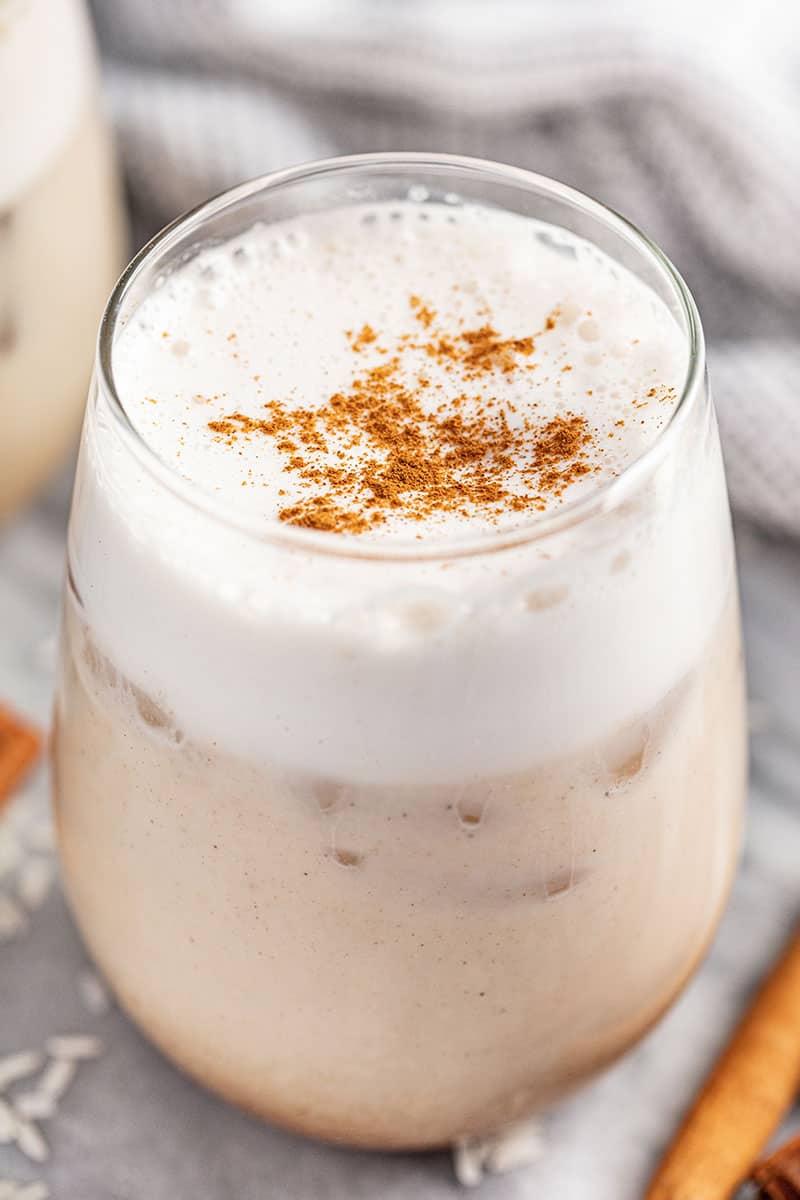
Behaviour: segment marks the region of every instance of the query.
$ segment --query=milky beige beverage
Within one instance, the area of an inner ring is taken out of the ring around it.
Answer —
[[[55,752],[57,817],[68,893],[90,949],[129,1013],[169,1056],[198,1079],[261,1116],[314,1135],[367,1146],[425,1147],[493,1129],[547,1105],[616,1057],[657,1020],[703,955],[726,897],[738,847],[744,756],[740,643],[731,539],[716,427],[701,375],[699,331],[680,283],[622,223],[579,197],[562,202],[565,227],[577,211],[650,285],[571,229],[537,219],[564,196],[557,186],[509,171],[507,208],[482,203],[474,188],[500,168],[442,162],[453,192],[408,157],[393,168],[371,158],[330,168],[329,192],[303,200],[303,172],[213,203],[142,261],[116,301],[86,426],[73,510]]]
[[[0,519],[33,493],[78,433],[99,313],[122,260],[121,222],[107,132],[99,112],[91,41],[84,6],[76,0],[0,0]]]

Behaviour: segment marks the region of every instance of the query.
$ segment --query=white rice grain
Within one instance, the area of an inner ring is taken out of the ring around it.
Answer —
[[[30,1121],[18,1120],[15,1139],[17,1145],[22,1153],[31,1160],[38,1163],[46,1161],[49,1156],[49,1148],[38,1127]]]
[[[79,993],[87,1011],[96,1016],[103,1016],[111,1010],[112,1002],[108,990],[99,976],[93,971],[87,969],[78,973],[77,984]]]
[[[43,1056],[37,1051],[22,1051],[11,1054],[0,1059],[0,1093],[18,1080],[35,1073],[42,1066]]]
[[[18,1190],[13,1200],[49,1200],[50,1194],[50,1190],[47,1184],[43,1181],[32,1181]]]
[[[16,1115],[13,1109],[4,1100],[0,1099],[0,1145],[5,1145],[15,1140],[18,1123]]]
[[[537,1121],[527,1120],[512,1126],[494,1138],[486,1160],[486,1168],[490,1174],[502,1174],[531,1165],[543,1154],[544,1143],[541,1127]]]
[[[54,1058],[67,1059],[76,1061],[95,1058],[103,1051],[102,1042],[97,1038],[90,1035],[60,1035],[48,1039],[46,1046],[48,1054]]]
[[[48,1185],[43,1181],[33,1181],[19,1188],[13,1200],[48,1200],[51,1194]]]
[[[471,1137],[462,1139],[453,1146],[453,1166],[457,1181],[464,1187],[477,1187],[487,1175],[502,1174],[530,1165],[541,1156],[543,1149],[543,1140],[538,1122],[528,1120],[520,1122],[493,1136],[483,1138]]]
[[[32,850],[44,853],[55,851],[55,838],[52,820],[46,817],[42,817],[32,822],[25,832],[25,845]]]
[[[25,912],[12,897],[5,893],[0,893],[0,943],[11,940],[27,929],[28,919]]]
[[[483,1157],[478,1146],[476,1146],[472,1138],[465,1138],[453,1145],[453,1171],[458,1182],[465,1188],[477,1187],[483,1178]]]
[[[68,1089],[73,1081],[77,1070],[77,1059],[61,1057],[52,1059],[37,1082],[36,1091],[41,1095],[55,1101],[62,1097]]]
[[[55,1112],[55,1098],[41,1091],[34,1090],[22,1094],[14,1098],[14,1108],[18,1115],[26,1119],[41,1120],[49,1120]]]
[[[0,878],[16,869],[22,857],[23,851],[20,841],[13,831],[4,827],[0,827]]]
[[[18,874],[17,892],[20,900],[30,912],[40,908],[49,894],[54,875],[54,865],[50,859],[38,855],[31,855],[22,865]]]

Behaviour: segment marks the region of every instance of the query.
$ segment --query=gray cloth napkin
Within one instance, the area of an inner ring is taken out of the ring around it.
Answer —
[[[711,346],[712,379],[721,422],[734,506],[774,529],[800,535],[800,418],[795,394],[800,376],[800,200],[800,107],[797,5],[768,4],[756,22],[741,0],[631,6],[620,2],[599,6],[575,0],[413,1],[382,0],[301,0],[279,5],[239,0],[95,0],[95,14],[107,69],[108,87],[128,181],[136,237],[141,239],[183,209],[243,178],[314,157],[376,149],[435,149],[487,157],[523,165],[575,185],[624,213],[658,241],[677,264],[697,297]]]

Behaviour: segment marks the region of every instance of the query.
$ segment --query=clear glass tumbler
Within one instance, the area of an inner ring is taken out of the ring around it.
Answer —
[[[77,436],[84,406],[98,319],[109,290],[124,262],[123,221],[109,138],[100,109],[91,32],[83,0],[8,0],[0,6],[0,521],[34,493]]]
[[[703,957],[725,902],[737,858],[745,777],[742,665],[734,556],[717,427],[706,383],[702,332],[693,300],[665,256],[624,220],[573,190],[521,170],[449,156],[378,153],[293,169],[239,187],[174,223],[140,254],[117,285],[104,318],[73,503],[54,744],[56,814],[66,886],[79,927],[125,1010],[178,1065],[219,1093],[262,1117],[309,1134],[363,1146],[418,1149],[497,1129],[555,1101],[629,1048],[664,1012]],[[243,517],[160,460],[136,432],[115,390],[115,339],[145,296],[200,247],[262,222],[341,205],[410,197],[421,204],[477,202],[541,218],[588,239],[645,281],[669,308],[686,340],[688,368],[680,404],[655,442],[617,478],[518,527],[426,546],[424,540],[375,544]]]

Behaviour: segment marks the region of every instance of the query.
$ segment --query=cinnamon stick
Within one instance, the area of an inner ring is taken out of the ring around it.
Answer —
[[[754,1169],[751,1178],[760,1190],[760,1194],[770,1200],[800,1200],[800,1136],[796,1136],[767,1158],[758,1163]]]
[[[0,812],[37,758],[41,748],[41,738],[38,732],[27,722],[0,704]]]
[[[800,1088],[800,928],[756,995],[752,1006],[740,1024],[692,1106],[647,1191],[645,1200],[728,1200],[749,1175],[758,1156]]]

